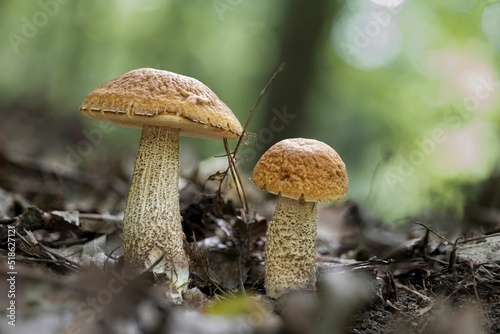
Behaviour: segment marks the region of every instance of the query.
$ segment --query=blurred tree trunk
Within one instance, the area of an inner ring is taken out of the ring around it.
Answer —
[[[264,113],[264,118],[261,124],[261,129],[270,128],[274,135],[272,139],[263,133],[259,137],[259,143],[265,146],[264,151],[278,141],[287,138],[301,136],[304,128],[311,128],[310,118],[311,110],[307,110],[307,99],[314,84],[317,61],[323,48],[329,40],[333,19],[341,5],[337,0],[321,0],[310,2],[299,0],[287,1],[286,10],[283,17],[280,48],[278,61],[286,64],[285,72],[281,73],[271,87]],[[280,120],[284,126],[282,131],[280,127],[272,128],[273,118],[277,117],[277,112],[282,116]]]

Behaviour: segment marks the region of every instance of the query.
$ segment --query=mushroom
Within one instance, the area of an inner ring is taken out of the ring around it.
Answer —
[[[274,194],[278,194],[278,199],[273,217],[270,223],[267,239],[265,262],[265,283],[267,295],[272,298],[278,298],[289,291],[310,289],[314,290],[316,279],[315,269],[317,230],[316,224],[317,212],[317,201],[337,200],[344,197],[347,191],[348,183],[348,178],[345,165],[336,151],[326,144],[313,139],[296,138],[282,140],[271,147],[258,161],[253,171],[253,181],[260,188]]]
[[[205,85],[196,79],[166,71],[148,68],[144,68],[130,71],[108,82],[91,92],[82,103],[80,110],[86,117],[132,127],[142,128],[142,134],[126,204],[123,223],[124,255],[127,263],[148,268],[157,262],[152,271],[156,274],[165,274],[170,281],[173,288],[172,301],[182,301],[182,291],[186,290],[189,277],[189,261],[184,249],[185,236],[182,230],[179,199],[179,136],[188,136],[206,139],[237,139],[242,133],[241,125],[229,108]]]

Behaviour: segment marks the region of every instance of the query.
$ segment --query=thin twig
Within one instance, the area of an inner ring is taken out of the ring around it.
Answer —
[[[420,309],[417,313],[420,318],[422,316],[431,310],[434,306],[434,303],[432,302],[430,302],[430,304],[422,309]]]
[[[455,265],[456,263],[457,258],[456,257],[457,245],[460,239],[462,239],[462,237],[460,237],[456,239],[453,245],[453,247],[450,253],[450,255],[448,261],[448,268],[453,270],[455,281],[457,280],[457,274]]]
[[[158,258],[150,265],[146,268],[144,268],[138,271],[138,274],[133,278],[136,279],[145,273],[151,271],[164,259],[165,255],[165,253],[161,253],[163,254]]]
[[[401,289],[414,294],[415,295],[419,297],[423,300],[427,302],[432,302],[432,299],[427,296],[424,295],[408,287],[398,283],[396,286],[399,289]]]
[[[239,282],[240,286],[240,290],[243,296],[247,296],[244,285],[242,274],[241,258],[241,254],[239,254],[239,258],[238,259],[239,261],[238,266]]]
[[[41,243],[38,243],[39,246],[48,254],[56,259],[59,259],[65,261],[67,266],[72,269],[75,270],[76,270],[82,267],[81,266],[75,262],[72,261],[63,256],[57,254],[51,251],[46,246]],[[71,265],[75,268],[72,268],[68,265]]]
[[[452,242],[448,240],[444,237],[442,236],[438,233],[428,226],[424,224],[417,221],[413,221],[413,223],[417,224],[425,228],[434,234],[439,238],[444,241],[449,245],[453,243]]]
[[[247,119],[244,126],[242,134],[239,138],[235,148],[233,154],[235,157],[243,138],[247,131],[247,129],[254,114],[263,97],[269,88],[271,84],[279,74],[283,71],[285,67],[285,63],[281,63],[270,79],[266,85],[260,93],[258,98],[256,102],[250,111],[249,117]]]
[[[244,208],[245,214],[248,214],[248,205],[239,174],[237,172],[235,160],[237,152],[242,142],[243,138],[247,132],[247,129],[254,114],[263,97],[269,88],[271,84],[279,74],[283,71],[285,67],[285,63],[281,63],[278,68],[270,79],[260,93],[258,98],[255,103],[253,107],[251,108],[250,113],[244,125],[242,133],[238,139],[238,141],[232,154],[230,153],[229,146],[227,142],[227,138],[223,138],[226,154],[228,157],[229,165],[220,181],[219,189],[227,175],[229,169],[234,177],[237,188],[238,196]]]
[[[385,304],[395,311],[399,313],[403,312],[402,311],[401,309],[394,305],[391,301],[387,299],[388,300],[384,300]]]
[[[194,248],[193,251],[196,255],[201,264],[201,267],[204,273],[211,284],[215,286],[216,290],[220,291],[220,292],[224,293],[224,289],[215,281],[218,280],[218,279],[214,272],[210,269],[208,259],[202,250],[199,248],[198,243],[194,234],[194,232],[192,236],[193,238],[193,244]]]
[[[245,254],[244,260],[247,265],[250,244],[249,246],[249,230],[252,224],[248,224],[247,219],[248,215],[244,212],[241,216],[246,228],[245,229],[244,243],[243,247],[241,242],[237,242],[238,256],[238,269],[240,288],[242,294],[246,297],[246,293],[244,285],[242,270],[242,264],[243,254]],[[244,246],[244,252],[242,249]]]
[[[496,233],[495,234],[491,234],[478,237],[461,241],[458,243],[461,244],[472,242],[485,240],[489,238],[494,237]]]
[[[483,309],[477,288],[477,284],[475,274],[475,270],[474,265],[471,260],[470,262],[469,260],[468,264],[471,271],[473,284],[473,288],[476,299],[477,305],[479,305],[480,308]]]
[[[243,208],[245,215],[248,215],[248,205],[246,196],[238,171],[237,171],[233,154],[231,154],[227,139],[228,138],[224,138],[223,140],[228,159],[229,168],[234,179],[239,199],[243,206]]]

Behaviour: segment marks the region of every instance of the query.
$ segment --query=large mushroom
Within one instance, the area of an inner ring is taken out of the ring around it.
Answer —
[[[336,151],[326,144],[312,139],[296,138],[282,140],[271,147],[258,161],[253,171],[253,181],[260,188],[274,194],[278,194],[278,199],[268,232],[265,260],[265,283],[267,295],[272,298],[278,298],[289,291],[314,289],[316,280],[315,270],[317,230],[316,224],[317,212],[317,202],[335,200],[344,197],[347,191],[348,181],[345,165]]]
[[[148,68],[143,68],[130,71],[108,82],[91,92],[82,103],[80,110],[86,117],[132,127],[142,128],[142,134],[126,204],[123,225],[124,251],[126,262],[148,268],[163,256],[163,259],[152,269],[155,274],[165,274],[174,288],[173,301],[182,300],[181,292],[185,291],[189,277],[189,261],[184,249],[184,235],[182,230],[179,200],[179,136],[188,136],[206,139],[237,139],[242,133],[241,125],[229,108],[205,85],[196,79],[166,71]]]

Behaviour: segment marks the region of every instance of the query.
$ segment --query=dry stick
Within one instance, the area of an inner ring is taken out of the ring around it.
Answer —
[[[215,287],[215,288],[221,292],[224,292],[224,289],[214,280],[218,278],[210,268],[208,264],[208,259],[204,253],[203,252],[198,246],[198,244],[194,235],[193,233],[194,245],[194,252],[196,252],[199,257],[203,256],[204,257],[201,261],[201,268],[203,269],[204,273],[208,278],[208,279]]]
[[[229,168],[234,179],[239,199],[243,206],[243,210],[245,215],[244,220],[245,222],[249,213],[246,195],[236,166],[235,157],[252,118],[257,108],[268,89],[279,73],[280,74],[284,69],[286,65],[282,62],[278,68],[260,93],[258,98],[251,110],[249,116],[246,121],[241,135],[239,138],[234,150],[232,154],[231,154],[228,143],[227,138],[224,138],[224,145],[228,160],[229,165],[224,174],[221,183],[226,176]],[[238,267],[241,290],[245,296],[246,295],[241,271],[241,261],[239,261],[239,267]]]
[[[453,276],[455,280],[456,283],[458,278],[457,275],[457,271],[456,267],[457,257],[456,253],[457,249],[457,245],[459,240],[463,238],[461,237],[460,237],[456,239],[453,245],[453,247],[450,253],[450,255],[448,261],[448,270],[452,269],[453,271]],[[462,280],[461,284],[463,282]]]
[[[417,224],[423,227],[431,232],[439,238],[444,241],[449,245],[453,244],[452,243],[452,242],[448,240],[444,237],[442,236],[438,233],[428,226],[424,224],[417,221],[413,221],[413,223]]]
[[[271,84],[279,74],[283,71],[285,67],[285,63],[281,63],[278,68],[260,93],[258,98],[253,107],[251,108],[249,116],[246,121],[241,135],[239,138],[234,150],[232,154],[232,158],[230,158],[229,148],[227,144],[227,140],[228,139],[224,138],[225,146],[229,161],[229,166],[224,173],[224,175],[221,180],[221,185],[227,174],[228,170],[230,170],[234,178],[236,174],[239,181],[234,181],[240,183],[240,189],[237,185],[238,196],[243,205],[245,214],[248,215],[248,204],[246,201],[246,197],[244,193],[244,190],[241,184],[241,180],[237,171],[236,165],[234,161],[238,150],[244,137],[247,132],[247,129],[254,114],[263,97],[267,91]],[[231,159],[233,161],[231,164]],[[242,201],[243,198],[245,202]]]
[[[242,203],[245,216],[248,215],[248,205],[245,192],[244,191],[239,174],[237,171],[233,154],[231,154],[227,139],[225,136],[223,140],[225,149],[228,159],[228,164],[236,186],[238,196],[241,203]],[[226,172],[227,174],[227,169]]]
[[[108,254],[104,263],[103,268],[104,272],[108,272],[107,270],[108,260],[112,258],[113,253],[121,247],[122,247],[121,244],[120,246],[116,246],[110,253],[109,256]]]
[[[432,304],[432,300],[431,298],[420,293],[408,287],[401,284],[397,284],[396,287],[399,289],[401,289],[411,293],[414,294],[419,297],[423,300],[427,302],[431,302]]]
[[[476,241],[485,240],[496,235],[498,233],[493,233],[495,234],[485,235],[478,237],[461,241],[458,243],[462,244]],[[1,224],[1,220],[0,222]]]
[[[477,284],[475,274],[475,269],[473,264],[470,260],[468,264],[472,274],[473,286],[474,293],[476,298],[477,305],[479,305],[480,309],[483,309],[479,296],[479,294],[477,288]]]
[[[37,243],[33,243],[29,241],[22,235],[17,231],[15,229],[15,232],[16,236],[24,242],[27,246],[32,247],[36,245],[42,249],[46,252],[46,255],[48,255],[54,259],[54,260],[58,259],[66,262],[65,265],[70,269],[77,271],[77,269],[81,268],[81,266],[74,262],[66,258],[65,257],[52,252],[44,245],[41,242],[35,241]],[[27,235],[29,231],[24,228],[23,227],[24,233]],[[74,268],[71,267],[70,264],[74,266]]]
[[[239,175],[237,171],[233,154],[231,154],[228,143],[227,138],[224,138],[224,146],[228,159],[229,167],[234,180],[235,180],[235,184],[237,189],[238,196],[243,206],[244,219],[245,223],[247,218],[248,212],[248,206],[246,197],[242,183]],[[244,284],[242,276],[241,259],[241,252],[238,259],[238,268],[239,282],[242,294],[246,297],[246,293],[244,288]]]
[[[207,277],[211,284],[212,284],[216,287],[215,288],[222,292],[224,292],[223,288],[213,279],[218,279],[218,278],[209,267],[208,263],[208,259],[201,249],[200,250],[195,236],[193,232],[192,236],[194,249],[193,250],[201,260],[201,266],[204,273]],[[206,261],[206,262],[201,259],[202,255]]]
[[[401,309],[396,306],[389,300],[385,300],[386,305],[393,309],[395,311],[399,313],[403,312],[402,311]]]
[[[258,98],[256,102],[250,111],[249,117],[248,117],[243,129],[242,135],[239,138],[236,146],[233,153],[235,157],[242,140],[242,139],[246,132],[249,125],[251,119],[257,107],[260,103],[263,97],[267,91],[271,84],[279,74],[283,71],[285,67],[285,63],[281,63],[280,65],[261,92],[260,93]]]

